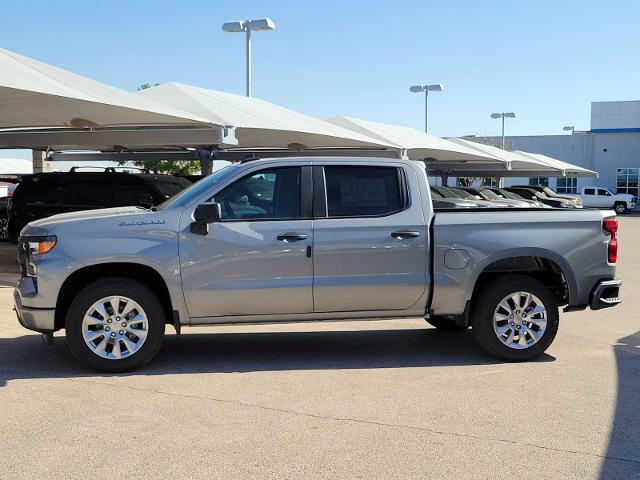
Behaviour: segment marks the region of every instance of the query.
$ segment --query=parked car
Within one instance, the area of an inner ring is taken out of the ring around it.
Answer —
[[[481,187],[476,188],[472,187],[458,187],[458,188],[467,192],[477,198],[483,199],[492,202],[496,202],[506,204],[510,207],[525,208],[530,208],[533,206],[525,200],[519,200],[507,199],[499,196],[493,192],[485,188]]]
[[[432,201],[434,209],[462,208],[478,208],[478,204],[459,198],[445,198],[439,193],[435,190],[431,189],[431,193]]]
[[[528,187],[505,187],[507,191],[515,193],[527,199],[533,200],[537,200],[545,204],[555,208],[574,208],[574,203],[566,199],[552,198],[543,193]]]
[[[585,207],[606,208],[614,209],[619,215],[635,208],[636,204],[635,199],[632,195],[626,194],[616,194],[603,187],[584,187],[579,197],[581,198],[582,203]]]
[[[516,185],[515,188],[527,188],[532,189],[538,192],[543,194],[552,199],[559,199],[568,200],[572,203],[574,208],[582,208],[582,202],[579,196],[567,194],[559,194],[550,188],[545,186],[533,185]]]
[[[443,199],[457,201],[465,201],[473,204],[477,207],[482,208],[488,208],[492,206],[490,203],[473,199],[463,197],[462,195],[450,187],[440,186],[430,186],[432,192],[439,194]]]
[[[463,187],[448,187],[448,189],[452,191],[457,195],[464,199],[472,201],[486,205],[489,208],[512,208],[515,206],[501,200],[496,201],[484,199],[481,195],[475,195],[468,191]]]
[[[155,210],[127,207],[61,214],[27,224],[18,244],[21,277],[13,296],[19,321],[24,327],[50,335],[65,328],[68,347],[79,361],[105,372],[130,370],[150,361],[160,348],[167,323],[179,330],[184,326],[423,316],[437,328],[462,330],[472,325],[475,339],[493,357],[521,362],[541,354],[550,346],[558,330],[560,305],[569,310],[608,308],[619,303],[620,281],[615,279],[617,245],[615,213],[596,210],[453,209],[434,213],[426,170],[419,162],[398,159],[305,157],[258,160],[228,166],[162,203]]]
[[[530,207],[543,208],[551,208],[550,206],[545,204],[541,202],[537,199],[528,199],[521,196],[513,192],[509,192],[503,188],[491,187],[483,187],[492,192],[501,198],[509,199],[527,202]]]
[[[111,170],[104,172],[83,172],[77,171],[61,173],[45,173],[30,175],[25,175],[12,196],[8,214],[8,233],[11,240],[16,241],[22,228],[29,222],[61,213],[120,206],[135,206],[152,207],[160,203],[191,185],[189,181],[169,175],[153,174],[137,174],[118,172]]]

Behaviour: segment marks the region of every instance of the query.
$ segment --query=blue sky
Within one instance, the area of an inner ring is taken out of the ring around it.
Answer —
[[[442,83],[446,91],[430,96],[430,132],[443,136],[471,134],[500,134],[499,122],[488,117],[492,111],[516,111],[518,118],[508,122],[507,134],[562,134],[563,125],[575,125],[577,129],[589,129],[590,101],[640,99],[640,27],[640,2],[634,1],[419,1],[232,1],[185,0],[37,1],[3,2],[1,15],[0,46],[121,88],[133,90],[142,83],[175,81],[237,93],[244,93],[244,36],[225,33],[220,28],[223,21],[271,16],[278,30],[254,34],[254,95],[320,118],[346,115],[423,128],[423,98],[407,90],[415,83]]]

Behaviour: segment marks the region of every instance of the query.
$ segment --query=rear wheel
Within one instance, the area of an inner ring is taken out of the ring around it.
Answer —
[[[625,203],[621,202],[617,202],[614,206],[614,209],[617,214],[622,214],[626,213],[627,209],[627,207]]]
[[[91,284],[78,293],[68,310],[65,325],[67,342],[73,356],[81,362],[97,370],[113,372],[120,372],[138,368],[153,358],[159,349],[163,340],[165,324],[165,314],[156,295],[144,285],[139,282],[124,278],[107,278]]]
[[[437,329],[445,331],[462,331],[467,329],[467,326],[462,326],[457,324],[454,319],[449,318],[440,316],[432,316],[434,317],[425,318],[426,321]]]
[[[502,360],[515,361],[523,361],[531,359],[543,353],[552,343],[558,330],[559,318],[557,302],[547,287],[535,279],[519,275],[511,275],[499,278],[486,285],[475,297],[472,312],[473,333],[481,347],[491,355]]]

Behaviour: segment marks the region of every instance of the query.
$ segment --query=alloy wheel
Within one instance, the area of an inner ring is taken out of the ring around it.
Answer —
[[[93,353],[103,358],[116,360],[129,357],[138,352],[146,340],[149,328],[149,322],[145,312],[140,305],[130,298],[123,296],[113,296],[103,298],[94,303],[85,313],[82,323],[82,333],[85,343]]]
[[[525,349],[534,345],[541,339],[545,332],[547,324],[547,313],[544,304],[537,296],[525,291],[519,291],[508,295],[499,303],[494,312],[494,332],[503,344],[510,348],[517,349]]]

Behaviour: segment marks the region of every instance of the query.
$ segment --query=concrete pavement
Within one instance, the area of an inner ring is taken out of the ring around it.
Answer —
[[[98,375],[74,363],[59,334],[53,347],[43,345],[38,337],[19,326],[10,307],[11,287],[0,288],[0,478],[258,478],[493,478],[601,478],[640,479],[640,297],[640,252],[636,247],[640,232],[640,218],[622,217],[619,276],[624,280],[623,304],[615,309],[562,314],[559,334],[546,355],[534,362],[510,365],[489,359],[476,345],[470,333],[442,333],[417,320],[186,329],[180,339],[168,329],[165,345],[154,361],[143,370],[125,375]],[[2,271],[0,285],[12,283],[11,268]]]

